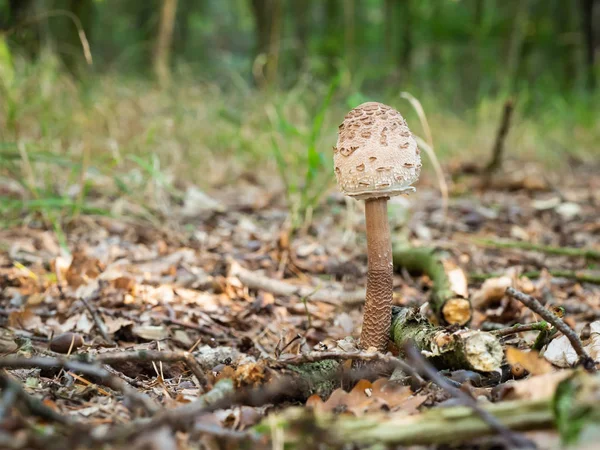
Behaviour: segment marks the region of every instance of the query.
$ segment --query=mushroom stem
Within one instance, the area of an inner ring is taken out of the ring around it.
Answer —
[[[393,295],[393,267],[391,239],[387,215],[387,205],[388,197],[383,197],[366,200],[365,205],[366,230],[368,259],[367,288],[360,345],[364,350],[374,346],[378,351],[386,351],[391,323],[391,311]]]

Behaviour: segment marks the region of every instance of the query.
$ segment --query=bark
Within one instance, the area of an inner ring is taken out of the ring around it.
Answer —
[[[154,58],[154,71],[161,86],[168,86],[171,76],[170,64],[172,40],[177,8],[177,0],[163,0],[162,5],[158,34]]]
[[[440,255],[433,249],[429,248],[405,248],[395,247],[393,253],[393,259],[395,271],[403,267],[411,273],[426,274],[432,280],[433,284],[432,294],[430,300],[430,306],[441,324],[456,324],[462,326],[466,325],[471,319],[471,305],[469,299],[465,298],[453,291]]]
[[[581,0],[582,35],[585,52],[585,68],[587,85],[590,90],[594,90],[596,86],[595,68],[596,62],[596,49],[594,23],[594,11],[596,0]]]

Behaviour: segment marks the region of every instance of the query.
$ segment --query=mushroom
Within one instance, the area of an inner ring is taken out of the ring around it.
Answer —
[[[387,202],[390,197],[415,191],[411,184],[418,180],[421,166],[420,153],[416,142],[403,117],[391,107],[375,102],[368,102],[360,105],[348,113],[339,128],[337,145],[334,149],[334,164],[337,181],[342,193],[358,200],[365,200],[365,209],[368,261],[366,298],[360,346],[364,349],[373,347],[380,351],[386,351],[389,336],[393,290],[393,268],[391,239],[387,215]]]

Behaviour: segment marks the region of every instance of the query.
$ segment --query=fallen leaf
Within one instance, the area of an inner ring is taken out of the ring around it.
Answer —
[[[160,326],[140,325],[132,328],[132,333],[137,336],[143,339],[153,341],[163,340],[167,338],[169,334],[168,328],[165,326]]]
[[[474,308],[482,309],[493,303],[500,301],[504,297],[506,289],[512,285],[512,278],[507,276],[496,278],[490,278],[483,283],[480,289],[473,294],[472,299],[472,303]]]
[[[551,341],[544,353],[544,357],[555,366],[565,368],[574,366],[579,359],[577,354],[566,336],[562,336]],[[600,358],[600,321],[595,321],[590,324],[590,339],[585,343],[584,348],[593,360],[597,362]]]
[[[522,351],[513,347],[508,347],[505,353],[507,362],[512,365],[519,365],[533,375],[539,375],[549,373],[553,371],[551,364],[549,364],[547,360],[539,356],[538,352],[532,350],[527,352]]]

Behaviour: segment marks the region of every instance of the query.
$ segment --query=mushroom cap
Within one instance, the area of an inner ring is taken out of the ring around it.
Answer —
[[[419,179],[421,165],[420,152],[414,138],[401,114],[394,109],[378,102],[368,102],[360,105],[349,112],[345,117],[343,123],[339,126],[338,139],[334,152],[334,166],[338,185],[344,194],[359,199],[387,197],[414,192],[415,188],[410,185]]]

